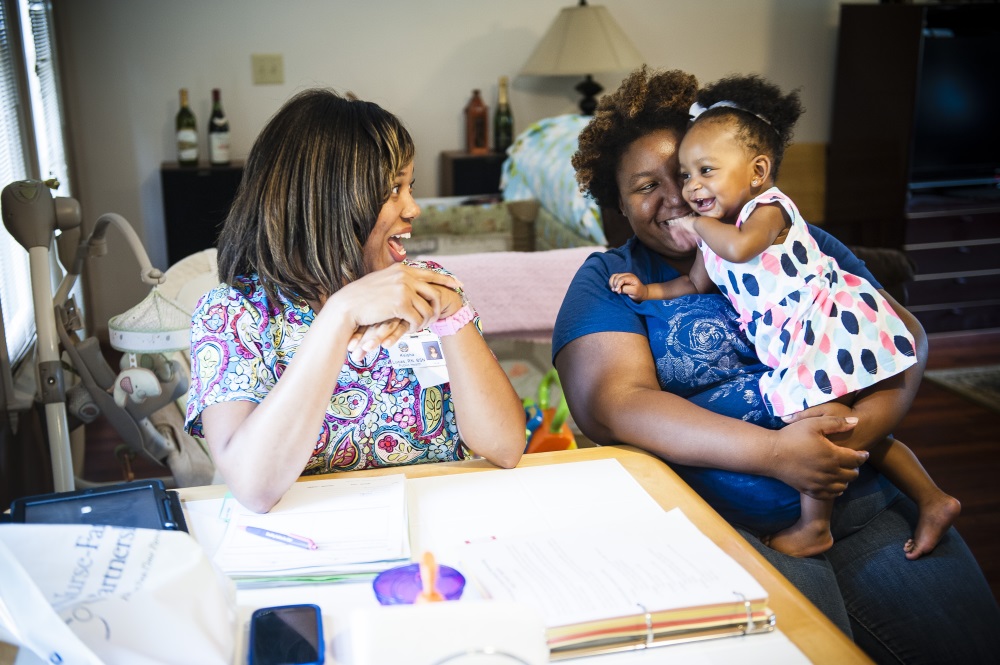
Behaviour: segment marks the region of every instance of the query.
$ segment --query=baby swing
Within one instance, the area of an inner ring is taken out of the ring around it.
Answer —
[[[37,388],[36,399],[43,404],[55,491],[61,492],[94,485],[74,474],[69,436],[70,424],[90,423],[102,412],[124,441],[128,451],[170,468],[174,476],[167,481],[178,481],[176,469],[210,465],[207,455],[191,437],[179,436],[176,429],[155,426],[150,419],[163,408],[176,408],[172,403],[187,391],[187,370],[166,354],[189,348],[190,315],[158,291],[166,278],[164,272],[152,267],[147,254],[131,225],[121,216],[110,212],[99,217],[90,235],[82,239],[80,203],[71,198],[53,197],[45,183],[26,179],[8,184],[2,193],[3,222],[13,238],[28,251],[37,338],[36,367]],[[122,367],[117,372],[105,360],[96,337],[81,337],[84,326],[71,290],[79,277],[87,257],[103,256],[107,251],[105,235],[110,225],[122,232],[140,265],[140,279],[153,287],[149,295],[135,307],[109,321],[111,345],[123,353]],[[53,296],[50,249],[54,241],[66,273]],[[63,352],[78,383],[66,389]]]

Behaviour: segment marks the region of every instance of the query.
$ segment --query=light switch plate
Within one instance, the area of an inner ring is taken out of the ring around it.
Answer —
[[[281,54],[251,54],[252,68],[253,84],[257,85],[278,84],[284,84],[283,57]]]

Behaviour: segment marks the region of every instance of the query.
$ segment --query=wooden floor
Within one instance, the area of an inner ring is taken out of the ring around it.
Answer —
[[[925,379],[921,385],[910,413],[896,432],[899,439],[909,445],[941,488],[961,501],[963,511],[956,525],[982,567],[996,598],[1000,598],[1000,415]],[[931,336],[928,369],[1000,363],[1000,331],[969,334],[943,334]],[[123,479],[121,468],[113,453],[120,442],[115,432],[100,418],[88,427],[84,477],[95,481]],[[138,458],[132,464],[136,477],[163,476],[165,469]]]

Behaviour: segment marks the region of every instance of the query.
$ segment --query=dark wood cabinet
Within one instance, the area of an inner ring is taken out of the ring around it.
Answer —
[[[191,254],[215,246],[219,232],[234,198],[242,177],[242,162],[234,162],[228,166],[179,167],[176,162],[164,162],[161,166],[161,176],[168,261],[170,265]]]
[[[506,158],[506,153],[490,153],[483,155],[473,155],[460,151],[446,151],[441,153],[439,192],[439,196],[456,196],[490,194],[500,193],[501,167]]]
[[[903,249],[915,265],[916,276],[907,289],[907,308],[917,316],[928,332],[954,331],[1000,327],[1000,202],[963,201],[954,197],[924,195],[911,200],[907,209]]]
[[[904,217],[907,200],[908,159],[916,97],[921,38],[924,16],[922,5],[848,5],[841,5],[830,141],[827,158],[824,227],[847,244],[899,248],[903,245]]]
[[[914,141],[918,131],[917,109],[927,39],[954,25],[975,25],[991,35],[988,39],[1000,39],[1000,5],[974,3],[953,5],[923,4],[844,4],[841,8],[830,144],[828,149],[824,228],[849,245],[902,249],[915,266],[916,278],[907,287],[907,306],[930,332],[1000,327],[1000,190],[995,186],[933,186],[916,182]]]

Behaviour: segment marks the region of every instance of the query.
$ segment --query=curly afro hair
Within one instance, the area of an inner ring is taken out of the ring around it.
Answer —
[[[602,208],[618,208],[620,198],[616,177],[618,165],[622,154],[633,141],[653,131],[667,129],[676,131],[678,138],[684,135],[689,119],[689,111],[698,89],[698,82],[694,76],[678,70],[651,72],[644,66],[628,76],[615,91],[601,98],[593,118],[580,134],[577,152],[571,157],[581,191],[589,193]]]
[[[712,120],[735,123],[737,138],[751,155],[765,154],[772,160],[772,178],[777,179],[779,167],[786,147],[790,144],[794,125],[803,112],[798,90],[783,94],[780,88],[758,75],[734,75],[720,80],[703,88],[697,95],[697,103],[707,109],[695,119],[696,123]],[[720,102],[729,102],[736,106],[709,107]]]

